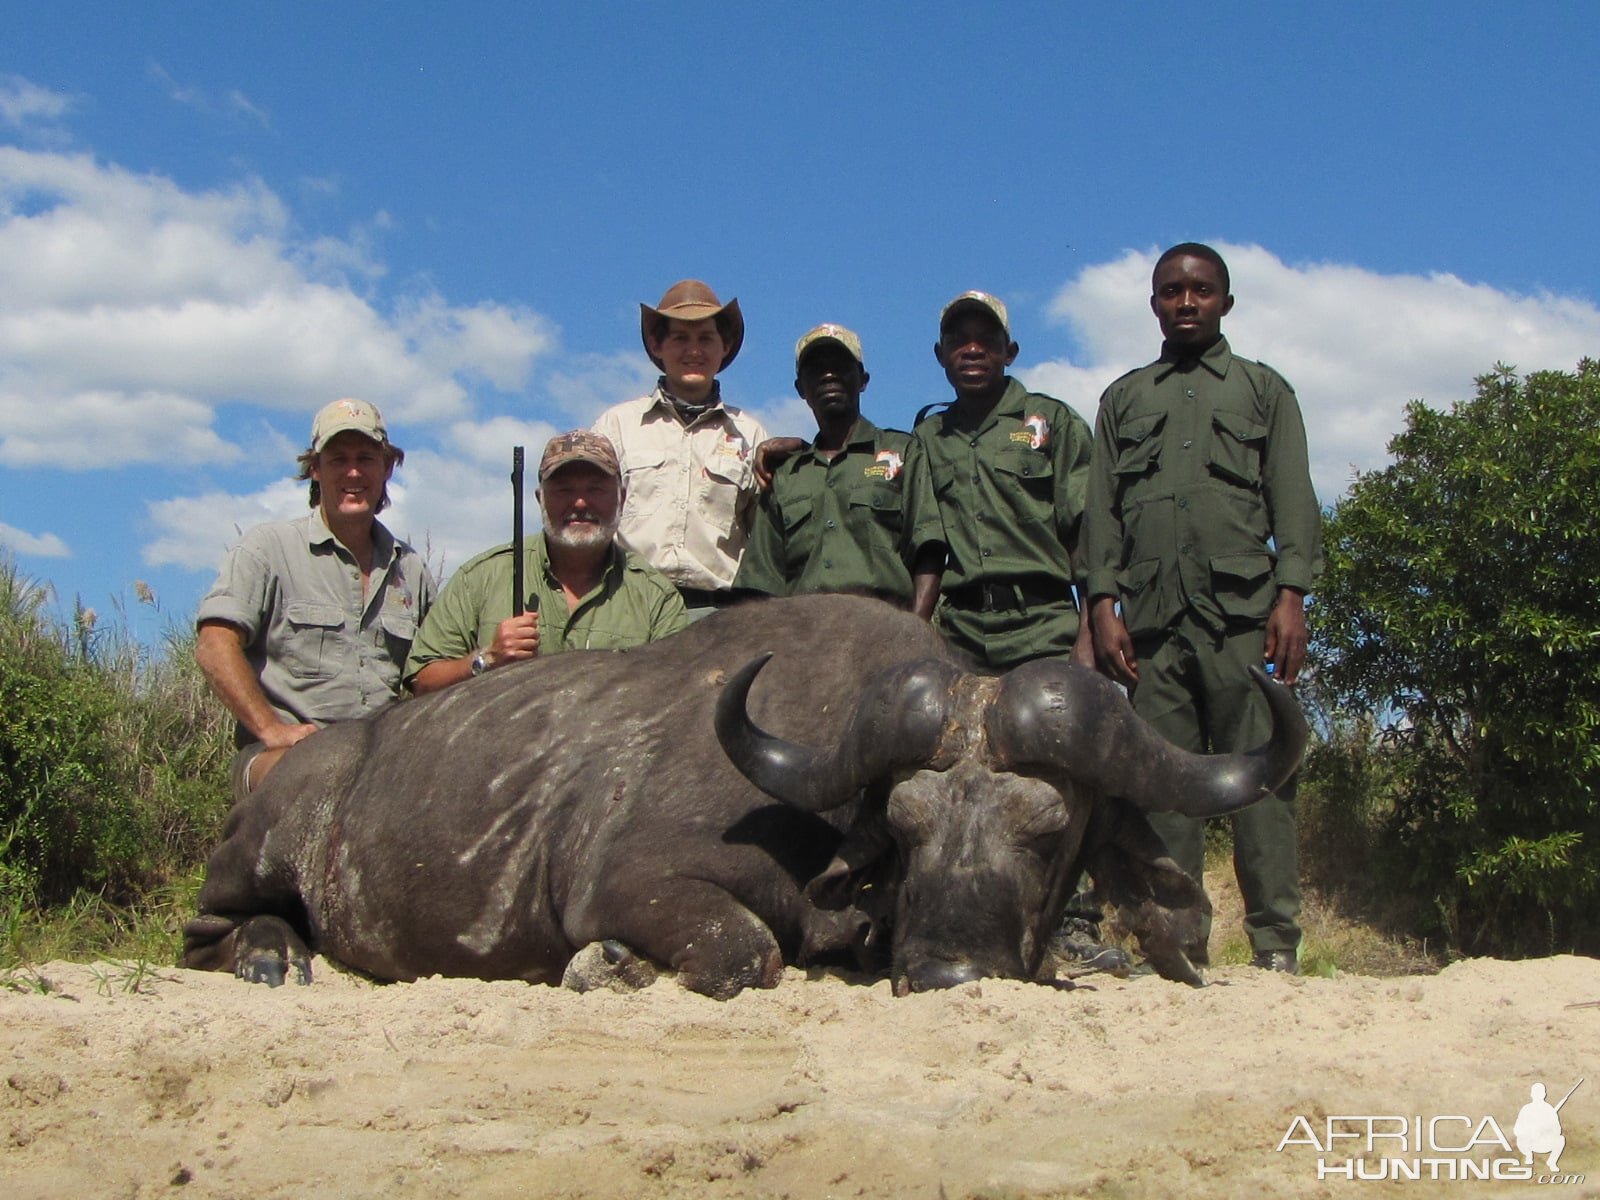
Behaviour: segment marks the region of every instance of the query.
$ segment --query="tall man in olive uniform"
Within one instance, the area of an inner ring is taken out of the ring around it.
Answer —
[[[1234,304],[1227,267],[1214,248],[1186,242],[1164,252],[1154,268],[1151,305],[1165,339],[1160,359],[1115,381],[1101,397],[1086,519],[1087,577],[1097,661],[1106,674],[1129,687],[1134,710],[1175,744],[1188,750],[1220,753],[1247,749],[1268,739],[1271,724],[1266,702],[1248,676],[1248,667],[1266,660],[1284,685],[1296,681],[1308,644],[1303,600],[1321,570],[1320,509],[1312,487],[1302,416],[1293,390],[1274,369],[1234,355],[1220,328]],[[1299,896],[1292,780],[1277,793],[1233,815],[1234,859],[1256,966],[1290,972],[1297,970]],[[1173,814],[1150,817],[1180,865],[1199,881],[1203,870],[1203,822]],[[1206,961],[1204,944],[1189,949],[1198,962]]]
[[[909,609],[912,598],[911,574],[901,556],[903,463],[911,435],[881,428],[860,414],[860,397],[869,380],[858,335],[839,324],[822,324],[807,332],[796,344],[796,389],[818,421],[817,438],[778,466],[763,500],[734,583],[734,591],[770,595],[833,592],[872,594]]]
[[[906,520],[915,594],[914,612],[931,617],[950,641],[996,672],[1042,656],[1070,654],[1085,665],[1093,664],[1088,629],[1074,600],[1075,560],[1087,487],[1092,436],[1085,421],[1058,399],[1031,392],[1006,372],[1018,355],[1004,303],[986,292],[968,291],[944,306],[934,353],[956,395],[949,407],[917,423],[906,467]]]
[[[665,577],[616,542],[616,534],[625,497],[617,455],[608,438],[588,430],[575,430],[552,439],[540,457],[538,497],[545,528],[524,545],[525,612],[513,614],[514,549],[509,542],[472,558],[454,573],[417,633],[405,666],[405,681],[416,694],[434,691],[517,661],[579,649],[616,650],[655,641],[687,626],[688,620],[681,596]]]

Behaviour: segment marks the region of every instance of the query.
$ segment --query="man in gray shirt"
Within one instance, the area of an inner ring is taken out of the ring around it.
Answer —
[[[380,413],[370,402],[342,398],[321,409],[313,422],[310,448],[299,457],[301,479],[310,481],[310,513],[297,519],[256,526],[228,553],[215,584],[199,604],[196,659],[209,683],[237,721],[233,777],[235,802],[257,786],[286,750],[327,723],[370,715],[399,695],[401,671],[418,625],[435,595],[435,586],[420,556],[376,519],[388,502],[387,483],[405,454],[390,442]]]

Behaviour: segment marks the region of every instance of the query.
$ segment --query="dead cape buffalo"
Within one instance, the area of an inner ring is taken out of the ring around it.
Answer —
[[[572,653],[509,668],[307,738],[280,762],[263,787],[231,814],[185,937],[184,964],[274,982],[310,979],[309,947],[377,978],[399,980],[433,974],[555,983],[580,947],[609,940],[676,970],[683,985],[718,998],[778,982],[784,965],[851,953],[888,960],[897,993],[992,976],[1035,978],[1069,892],[1085,865],[1132,917],[1146,952],[1167,976],[1199,981],[1181,950],[1205,897],[1172,863],[1139,811],[1230,812],[1277,786],[1298,765],[1306,730],[1293,698],[1261,676],[1276,718],[1273,741],[1252,754],[1206,757],[1179,752],[1139,722],[1113,684],[1061,661],[1036,662],[997,679],[964,671],[928,624],[865,597],[813,596],[748,604],[721,612],[664,641],[625,652]]]

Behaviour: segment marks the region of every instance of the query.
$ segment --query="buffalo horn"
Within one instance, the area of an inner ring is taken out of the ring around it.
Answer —
[[[1252,680],[1265,694],[1272,716],[1272,735],[1266,744],[1247,752],[1206,755],[1179,750],[1136,715],[1116,684],[1088,669],[1057,660],[1037,660],[1008,673],[988,717],[990,743],[1004,766],[1056,771],[1110,795],[1122,797],[1146,812],[1175,812],[1197,818],[1232,812],[1265,797],[1287,780],[1301,762],[1307,739],[1306,721],[1290,690],[1270,679],[1259,667],[1251,667]]]
[[[960,673],[954,666],[931,659],[898,665],[882,673],[865,687],[851,720],[835,748],[825,751],[782,740],[759,729],[748,714],[748,695],[755,678],[773,655],[769,652],[744,665],[724,686],[716,705],[715,728],[720,742],[736,769],[767,795],[808,811],[822,812],[845,803],[863,786],[901,764],[928,760],[934,753],[943,729],[949,688]]]

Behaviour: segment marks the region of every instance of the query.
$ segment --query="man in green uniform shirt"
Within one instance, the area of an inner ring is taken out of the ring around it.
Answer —
[[[545,527],[524,549],[524,577],[529,590],[524,614],[513,615],[513,550],[508,543],[469,560],[452,577],[417,634],[405,670],[407,684],[418,694],[440,689],[508,663],[578,649],[618,649],[657,640],[687,626],[683,600],[665,577],[616,543],[615,537],[624,496],[616,453],[608,439],[588,430],[576,430],[551,440],[540,459],[538,496]]]
[[[795,388],[817,417],[817,438],[778,467],[760,509],[734,583],[734,590],[769,595],[787,595],[811,592],[853,592],[871,594],[909,608],[912,596],[911,576],[901,556],[903,463],[910,435],[899,431],[881,429],[860,414],[860,395],[868,383],[859,336],[841,325],[823,324],[807,332],[797,343]]]
[[[1006,372],[1020,350],[1011,338],[1006,307],[992,295],[971,290],[951,301],[943,310],[935,353],[956,395],[952,405],[916,425],[906,470],[906,518],[917,613],[931,615],[948,640],[996,672],[1039,657],[1070,654],[1085,665],[1092,664],[1088,625],[1080,622],[1073,594],[1076,553],[1087,483],[1092,434],[1084,420],[1058,399],[1030,392]]]
[[[1231,752],[1261,744],[1271,733],[1267,705],[1247,674],[1249,665],[1269,661],[1280,683],[1293,684],[1303,664],[1308,641],[1303,600],[1321,570],[1320,509],[1311,484],[1303,421],[1293,389],[1270,367],[1234,356],[1220,326],[1234,303],[1226,264],[1209,246],[1186,242],[1165,252],[1154,267],[1152,305],[1165,339],[1160,359],[1115,381],[1101,397],[1086,520],[1087,573],[1096,656],[1104,673],[1130,687],[1134,710],[1175,744],[1192,751]],[[1299,897],[1292,780],[1279,793],[1233,815],[1234,859],[1256,966],[1291,972],[1297,971]],[[1203,823],[1173,814],[1153,814],[1152,822],[1181,866],[1199,881],[1203,868]],[[1205,962],[1203,943],[1190,954]]]

